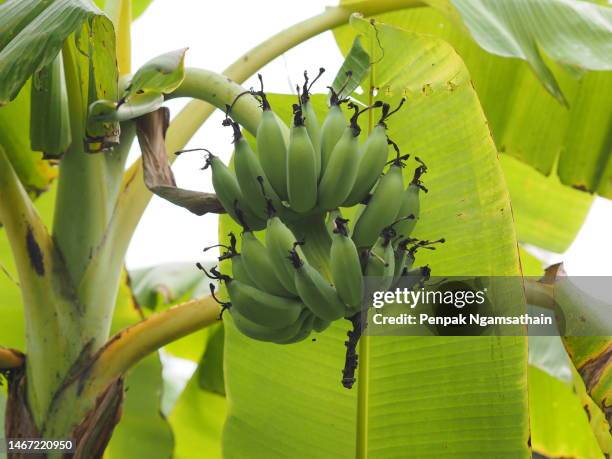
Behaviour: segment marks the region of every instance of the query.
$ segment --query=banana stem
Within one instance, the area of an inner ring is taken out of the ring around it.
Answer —
[[[77,306],[65,294],[65,289],[67,276],[63,266],[56,253],[54,243],[3,150],[0,146],[0,220],[4,225],[17,269],[26,320],[27,350],[31,353],[26,362],[29,382],[27,386],[30,409],[35,420],[39,426],[50,402],[54,391],[60,383],[61,376],[67,369],[75,352],[79,352],[80,329],[78,321],[73,318],[78,316]]]
[[[53,229],[53,236],[63,256],[71,278],[75,284],[79,282],[90,256],[102,239],[107,220],[107,213],[109,209],[109,201],[106,194],[108,187],[105,178],[105,159],[103,154],[91,155],[85,153],[83,143],[85,135],[85,122],[87,115],[87,102],[82,91],[77,49],[72,40],[67,40],[63,48],[63,54],[70,113],[70,126],[72,137],[72,143],[60,163]]]
[[[145,357],[165,345],[189,334],[218,322],[220,311],[220,307],[210,295],[201,299],[193,300],[171,308],[163,312],[156,314],[141,322],[125,329],[113,336],[108,341],[92,359],[93,363],[85,372],[85,381],[79,381],[84,389],[84,394],[94,395],[99,393],[109,384]]]

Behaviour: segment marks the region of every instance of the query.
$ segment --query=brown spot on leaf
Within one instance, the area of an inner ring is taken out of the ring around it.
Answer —
[[[583,407],[583,408],[586,413],[588,420],[591,421],[591,414],[588,405],[585,404]]]
[[[587,186],[583,184],[572,184],[572,187],[577,190],[587,192],[589,191]]]
[[[579,369],[580,374],[585,383],[586,389],[590,394],[597,385],[602,375],[608,367],[608,366],[612,364],[612,344],[608,344],[608,346],[598,355],[586,361]]]
[[[43,276],[45,273],[44,262],[44,258],[41,250],[34,236],[32,228],[28,227],[26,238],[26,247],[30,261],[32,267],[39,276]]]

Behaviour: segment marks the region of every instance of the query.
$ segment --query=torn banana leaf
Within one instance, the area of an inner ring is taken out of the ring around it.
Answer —
[[[593,336],[568,336],[563,339],[564,345],[584,383],[586,391],[604,415],[608,423],[608,427],[612,427],[612,406],[610,402],[612,398],[612,338],[608,336],[597,337]]]
[[[215,194],[183,189],[177,187],[175,179],[168,162],[165,144],[165,136],[169,121],[169,109],[162,107],[153,112],[136,119],[137,134],[142,154],[144,173],[144,180],[147,187],[151,192],[176,205],[183,207],[197,215],[203,215],[207,213],[224,213],[223,209]]]
[[[562,265],[558,264],[548,268],[541,284],[543,293],[547,296],[550,303],[550,307],[555,310],[563,342],[568,354],[584,383],[586,391],[591,398],[603,413],[609,424],[612,427],[612,371],[612,306],[587,293],[577,285],[569,281],[564,272]]]
[[[584,382],[579,374],[573,366],[572,371],[575,395],[580,398],[590,424],[592,430],[602,452],[609,458],[612,454],[612,432],[609,423],[601,409],[592,399],[587,393]]]

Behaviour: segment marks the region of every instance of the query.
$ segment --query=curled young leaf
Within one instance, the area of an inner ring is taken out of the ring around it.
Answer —
[[[128,99],[135,95],[147,92],[162,93],[171,93],[180,85],[184,78],[184,60],[187,47],[160,55],[150,60],[141,67],[134,75],[131,82],[123,96],[123,99]]]

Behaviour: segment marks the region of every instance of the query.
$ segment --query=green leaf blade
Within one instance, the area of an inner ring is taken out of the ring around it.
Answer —
[[[550,251],[561,253],[568,249],[575,238],[587,215],[593,200],[592,196],[562,185],[557,177],[553,175],[546,177],[526,165],[507,155],[500,155],[500,159],[510,193],[518,238],[520,242],[531,244]]]
[[[609,8],[586,2],[571,2],[567,0],[534,0],[499,2],[484,2],[480,0],[452,0],[475,40],[486,50],[494,54],[507,57],[516,57],[526,60],[547,90],[562,103],[566,103],[564,96],[554,76],[542,58],[540,48],[554,60],[566,66],[571,66],[587,70],[612,70],[612,47],[610,39],[610,28],[612,24],[612,13]]]

